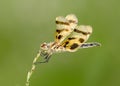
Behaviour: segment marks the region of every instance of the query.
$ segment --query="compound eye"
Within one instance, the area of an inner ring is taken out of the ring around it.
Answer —
[[[43,44],[42,43],[40,47],[44,47],[48,44],[44,43]]]
[[[47,43],[42,43],[44,44],[41,44],[40,48],[44,50],[48,50],[48,46]]]

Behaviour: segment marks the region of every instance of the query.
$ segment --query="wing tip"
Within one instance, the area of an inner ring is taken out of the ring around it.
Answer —
[[[76,23],[77,24],[78,23],[78,19],[75,14],[68,14],[65,18],[72,23]]]

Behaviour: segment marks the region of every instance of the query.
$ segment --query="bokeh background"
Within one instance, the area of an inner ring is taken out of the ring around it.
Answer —
[[[101,43],[102,45],[101,47],[97,47],[86,49],[82,49],[76,52],[72,53],[67,52],[65,53],[54,54],[50,60],[49,63],[45,64],[38,65],[34,73],[31,78],[30,83],[31,86],[120,86],[120,44],[120,5],[120,0],[0,0],[0,86],[25,86],[25,83],[28,70],[30,70],[33,59],[36,55],[39,49],[40,43],[54,41],[55,31],[56,27],[55,24],[55,20],[56,16],[61,16],[59,15],[65,16],[68,14],[73,13],[77,16],[79,20],[79,24],[84,24],[93,26],[93,33],[88,41],[96,41]]]

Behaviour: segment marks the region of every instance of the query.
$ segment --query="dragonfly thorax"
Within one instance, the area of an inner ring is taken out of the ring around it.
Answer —
[[[41,47],[41,52],[45,54],[46,54],[49,53],[47,54],[52,53],[61,52],[65,51],[65,48],[63,47],[59,44],[55,42],[51,42],[49,43],[45,43],[41,44],[40,49]]]

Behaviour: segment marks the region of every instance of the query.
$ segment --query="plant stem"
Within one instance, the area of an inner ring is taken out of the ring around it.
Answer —
[[[35,58],[34,58],[31,69],[28,73],[27,75],[26,86],[29,86],[30,84],[30,79],[36,67],[35,63],[36,63],[37,60],[40,56],[40,51]]]

